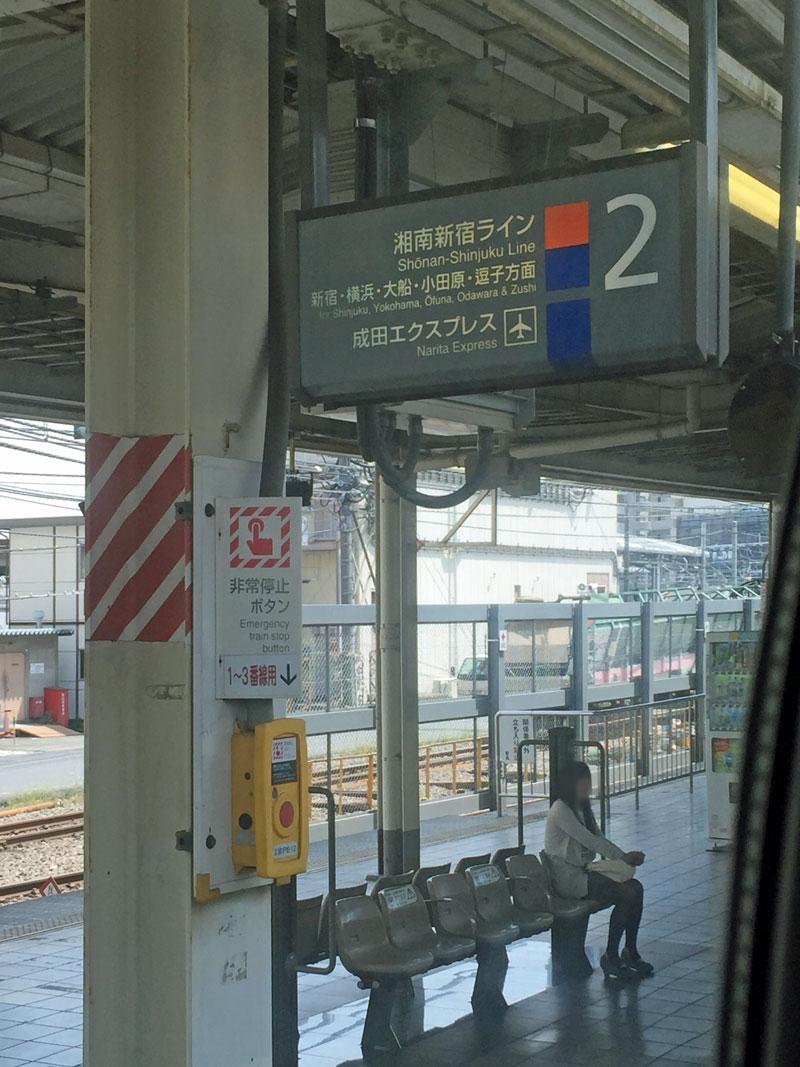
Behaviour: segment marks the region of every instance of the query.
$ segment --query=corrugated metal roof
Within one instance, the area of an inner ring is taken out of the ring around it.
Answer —
[[[84,360],[85,340],[84,308],[74,297],[39,296],[13,289],[0,289],[0,367],[7,362],[28,362],[58,370],[82,365]]]
[[[18,628],[14,629],[4,628],[0,628],[0,639],[9,637],[14,638],[26,637],[24,638],[72,636],[75,633],[73,629],[61,627],[40,627],[36,628]]]
[[[70,3],[40,11],[0,19],[0,28],[4,31],[0,40],[0,85],[0,130],[26,137],[31,140],[84,153],[84,3]]]

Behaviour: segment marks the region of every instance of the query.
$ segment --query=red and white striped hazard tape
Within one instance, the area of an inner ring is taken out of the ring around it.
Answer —
[[[86,515],[86,638],[98,641],[162,641],[182,640],[191,628],[191,524],[177,518],[174,504],[190,492],[191,480],[190,452],[182,435],[131,437],[92,433],[88,445],[88,481]]]

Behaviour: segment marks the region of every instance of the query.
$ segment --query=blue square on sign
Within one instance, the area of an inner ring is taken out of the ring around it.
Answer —
[[[557,369],[564,370],[577,369],[591,364],[591,303],[589,299],[580,299],[548,304],[547,309],[547,345],[548,359]]]
[[[547,291],[560,291],[588,286],[590,278],[589,244],[584,244],[552,249],[545,252],[545,263],[546,287]]]

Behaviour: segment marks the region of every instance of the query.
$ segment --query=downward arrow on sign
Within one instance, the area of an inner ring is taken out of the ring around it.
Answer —
[[[291,673],[291,668],[290,664],[287,664],[285,672],[280,675],[280,678],[287,686],[292,684],[296,679],[297,675]]]

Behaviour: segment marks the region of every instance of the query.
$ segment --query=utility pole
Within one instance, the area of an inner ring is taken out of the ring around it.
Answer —
[[[732,565],[733,585],[738,584],[739,576],[738,553],[738,521],[734,519],[732,531]]]
[[[630,495],[626,499],[625,505],[624,526],[623,570],[623,592],[628,592],[630,589],[630,534],[632,501]]]
[[[704,591],[707,581],[706,558],[707,544],[706,546],[707,536],[707,524],[702,520],[700,530],[700,548],[701,552],[700,565],[700,589]]]

